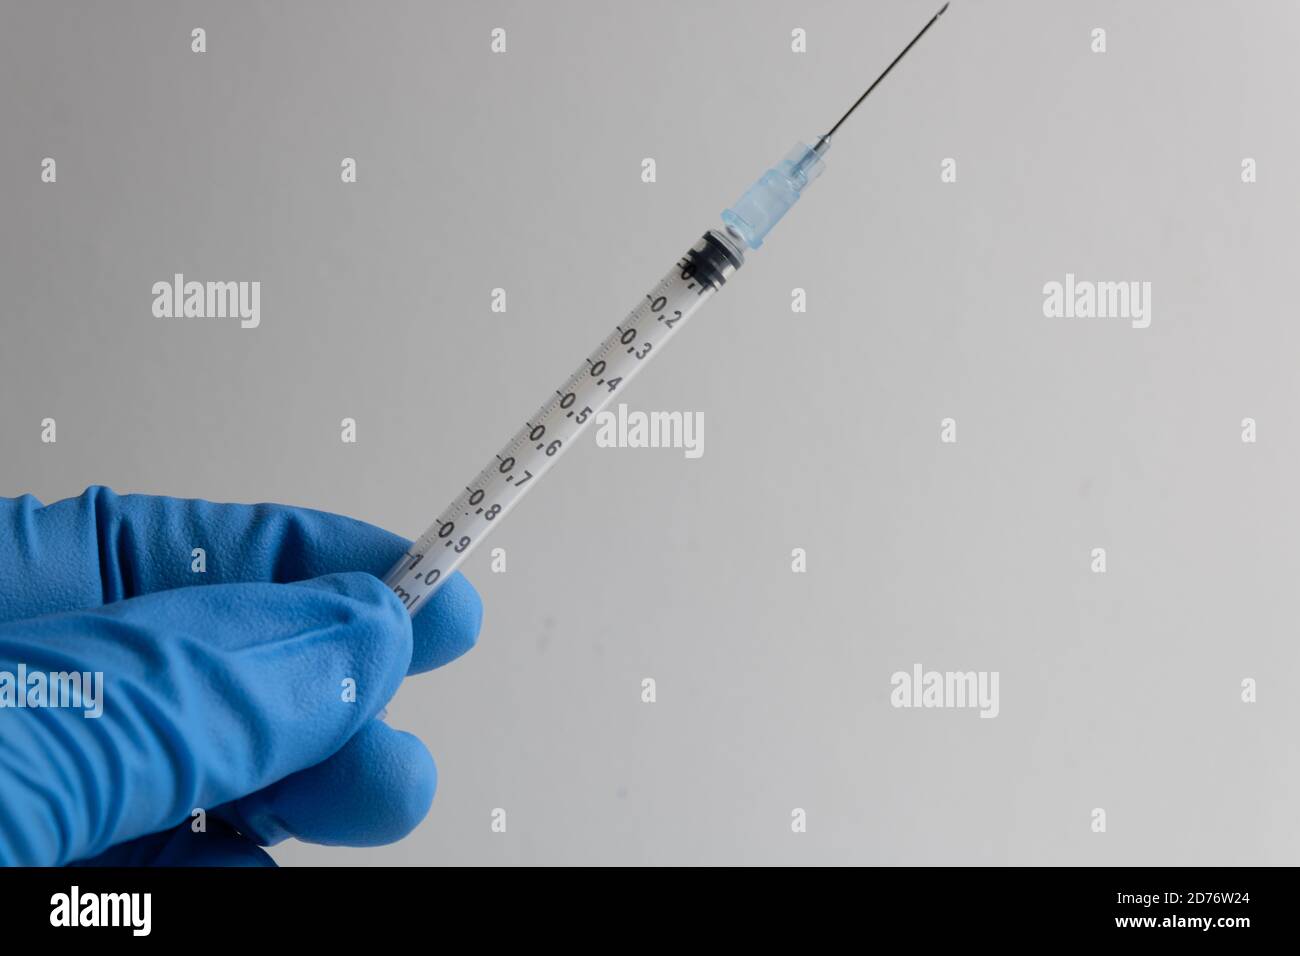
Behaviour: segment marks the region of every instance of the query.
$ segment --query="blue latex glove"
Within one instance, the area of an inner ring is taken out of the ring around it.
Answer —
[[[450,662],[475,644],[483,611],[477,593],[460,574],[452,576],[414,621],[380,579],[408,546],[402,538],[346,517],[274,505],[236,505],[131,495],[91,487],[81,496],[45,506],[30,496],[0,500],[0,681],[4,672],[103,672],[103,715],[94,719],[70,708],[0,708],[0,864],[50,865],[76,861],[113,864],[272,864],[261,845],[292,837],[323,844],[376,845],[400,839],[425,817],[437,782],[434,762],[420,741],[375,719],[406,676]],[[206,551],[206,573],[190,570],[195,547]],[[192,812],[206,810],[206,832],[194,832]],[[355,681],[355,701],[345,701],[345,680]]]

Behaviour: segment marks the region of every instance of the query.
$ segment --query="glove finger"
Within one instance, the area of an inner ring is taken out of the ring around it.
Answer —
[[[32,496],[0,501],[0,622],[99,606],[135,596],[192,585],[260,581],[291,582],[339,572],[362,571],[381,577],[404,555],[411,542],[382,529],[341,515],[271,504],[244,505],[140,495],[119,496],[103,487],[91,487],[78,497],[43,506]],[[457,572],[415,617],[412,673],[440,666],[467,652],[476,642],[482,618],[482,604],[472,586]]]
[[[215,820],[206,831],[196,833],[187,825],[136,839],[110,848],[98,856],[74,864],[83,867],[126,867],[149,866],[180,867],[276,867],[275,863],[268,853],[251,840],[237,832],[223,821]]]
[[[411,654],[411,622],[399,600],[373,576],[352,572],[289,585],[265,584],[220,585],[164,591],[104,607],[0,625],[0,671],[36,673],[102,674],[99,717],[66,706],[0,710],[0,861],[44,865],[92,856],[117,843],[176,825],[198,808],[218,807],[331,756],[392,697],[405,674]]]
[[[243,834],[264,845],[272,845],[290,837],[323,845],[374,846],[392,843],[404,837],[424,819],[431,805],[438,777],[433,759],[419,738],[372,719],[341,750],[320,764],[294,774],[219,810],[220,815]]]
[[[437,668],[463,655],[476,644],[483,618],[483,605],[478,592],[462,574],[454,572],[418,612],[413,619],[413,650],[409,673],[421,673]]]

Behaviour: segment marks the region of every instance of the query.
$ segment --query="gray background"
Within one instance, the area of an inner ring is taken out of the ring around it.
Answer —
[[[480,646],[455,664],[405,685],[391,722],[423,736],[440,764],[440,791],[426,823],[398,846],[368,850],[282,845],[281,863],[1297,863],[1297,405],[1298,7],[1295,3],[1063,3],[959,1],[839,135],[825,176],[672,349],[621,397],[635,408],[703,411],[706,454],[577,447],[490,542],[509,550],[509,573],[490,574],[486,547],[466,566],[487,607]],[[120,491],[295,503],[352,514],[413,537],[717,214],[796,140],[821,133],[932,13],[940,0],[663,3],[4,3],[0,11],[0,492],[56,500],[99,482]],[[890,708],[889,676],[912,666],[1001,671],[1001,716]],[[191,278],[261,280],[263,324],[153,318],[151,284],[180,270]],[[1153,282],[1153,324],[1043,318],[1041,286],[1070,270],[1083,278]],[[341,157],[359,160],[359,184],[339,183]],[[1110,572],[1090,574],[1089,551],[1107,547]],[[359,420],[359,444],[339,442],[342,417]],[[790,548],[808,549],[809,573],[790,573]],[[58,159],[58,184],[39,182],[41,157]],[[1241,157],[1258,159],[1259,183],[1240,183]],[[1239,702],[1241,678],[1259,680],[1259,703]],[[958,444],[938,442],[944,416],[958,419]],[[808,289],[808,314],[790,313],[791,288]],[[57,445],[39,443],[43,417],[58,419]],[[190,53],[191,27],[207,28],[208,53]],[[1109,833],[1090,833],[1091,808],[1108,810]],[[508,54],[488,52],[495,26],[508,29]],[[958,183],[940,183],[939,161],[957,158]],[[791,28],[808,30],[808,53],[790,53]],[[491,808],[508,809],[508,833],[490,832]],[[1259,420],[1258,444],[1240,442],[1244,416]],[[1089,52],[1094,26],[1108,29],[1108,53]],[[658,680],[658,704],[639,701],[644,676]],[[506,315],[488,309],[495,286],[509,290]],[[808,833],[791,833],[791,808],[808,810]],[[645,156],[658,160],[658,183],[639,181]]]

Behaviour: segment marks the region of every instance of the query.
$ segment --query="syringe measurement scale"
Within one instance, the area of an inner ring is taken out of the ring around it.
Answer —
[[[384,578],[413,616],[497,523],[529,492],[621,388],[660,352],[675,333],[744,263],[744,249],[757,250],[768,232],[795,203],[803,191],[824,169],[823,157],[829,149],[832,135],[947,9],[944,5],[827,133],[810,146],[799,143],[776,167],[768,170],[723,216],[725,230],[709,230],[645,297],[477,475]]]

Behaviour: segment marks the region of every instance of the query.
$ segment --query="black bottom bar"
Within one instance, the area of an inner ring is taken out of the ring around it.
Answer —
[[[8,943],[33,937],[134,942],[147,926],[148,938],[201,943],[291,940],[298,945],[318,942],[333,947],[352,939],[374,944],[384,939],[475,939],[495,944],[513,930],[533,933],[535,946],[547,937],[576,941],[620,924],[632,939],[647,934],[661,944],[723,933],[731,943],[801,932],[805,941],[910,939],[926,949],[945,940],[972,942],[1116,940],[1177,945],[1204,939],[1228,946],[1287,931],[1295,870],[1231,868],[1063,869],[888,869],[671,871],[599,873],[578,869],[543,876],[530,870],[364,869],[205,870],[0,870],[0,921]]]

